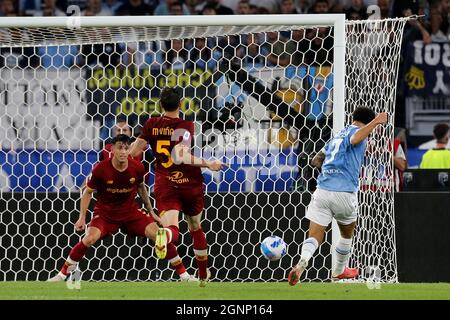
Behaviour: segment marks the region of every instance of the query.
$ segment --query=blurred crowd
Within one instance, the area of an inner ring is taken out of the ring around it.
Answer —
[[[434,41],[450,41],[450,0],[220,0],[59,0],[0,0],[0,16],[64,16],[78,13],[71,6],[78,6],[81,16],[145,15],[221,15],[244,14],[310,14],[345,13],[347,20],[361,20],[370,18],[385,18],[418,15],[424,16],[418,20],[413,20],[406,26],[404,43],[416,40],[422,40],[427,43]],[[285,33],[251,34],[227,40],[235,43],[220,43],[223,39],[215,39],[176,40],[124,46],[106,44],[107,48],[96,46],[85,46],[81,48],[74,46],[67,46],[39,48],[37,52],[21,52],[21,56],[29,56],[22,62],[15,58],[12,51],[6,50],[11,62],[0,60],[0,65],[16,64],[20,67],[63,67],[110,64],[113,66],[135,64],[150,65],[154,68],[170,68],[175,69],[190,61],[196,61],[197,67],[215,69],[218,59],[223,56],[227,46],[232,55],[241,57],[246,67],[259,66],[282,66],[314,63],[324,65],[331,65],[333,40],[329,28],[319,28],[308,32],[295,31],[291,34]],[[109,55],[101,55],[101,51],[112,53]],[[92,51],[98,55],[89,55]]]
[[[412,20],[405,28],[404,43],[416,40],[422,40],[426,43],[450,40],[450,0],[0,0],[0,16],[62,16],[75,14],[72,5],[78,6],[81,16],[145,15],[221,15],[244,14],[310,14],[345,13],[347,20],[361,20],[369,18],[386,18],[416,15],[424,16],[417,20]],[[196,61],[196,67],[215,69],[220,58],[228,47],[234,56],[240,56],[247,67],[258,66],[282,66],[314,63],[324,65],[331,65],[333,40],[329,28],[319,28],[308,32],[295,31],[291,34],[285,33],[252,34],[230,39],[226,42],[222,39],[173,40],[164,42],[155,42],[124,46],[105,44],[106,48],[95,46],[85,46],[81,48],[74,46],[66,46],[39,48],[37,52],[21,52],[21,56],[31,56],[21,63],[20,58],[14,58],[13,50],[7,50],[6,55],[11,59],[11,63],[23,67],[65,67],[91,65],[110,65],[114,66],[134,64],[150,65],[154,68],[175,69],[190,61]],[[9,65],[8,61],[0,61],[0,65]],[[0,59],[4,60],[5,52],[3,48]],[[112,53],[103,56],[101,52]],[[89,55],[92,51],[98,55]]]
[[[374,4],[380,7],[379,16],[383,18],[407,16],[413,14],[426,16],[421,20],[424,28],[430,36],[439,39],[449,36],[450,6],[450,0],[202,0],[89,0],[0,0],[0,16],[65,16],[69,6],[74,5],[79,6],[81,15],[90,16],[137,15],[221,15],[244,14],[274,14],[345,13],[348,20],[359,20],[368,18],[367,8]]]

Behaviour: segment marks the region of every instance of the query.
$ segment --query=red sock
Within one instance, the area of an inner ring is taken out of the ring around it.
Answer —
[[[167,248],[167,252],[165,260],[166,259],[170,261],[177,256],[178,256],[178,253],[176,247],[173,243],[168,243]]]
[[[68,271],[68,267],[71,265],[66,261],[60,271],[63,274],[67,276],[69,272]]]
[[[177,243],[179,236],[179,231],[178,227],[172,225],[165,228],[171,231],[171,243]],[[169,237],[170,232],[167,232],[168,236]]]
[[[198,275],[200,279],[205,279],[207,276],[208,257],[207,252],[207,243],[205,234],[201,228],[197,229],[199,230],[191,231],[190,232],[193,239],[193,246],[197,265],[198,269]]]
[[[180,275],[185,272],[186,272],[186,269],[181,259],[178,254],[176,247],[173,243],[169,243],[167,246],[167,252],[166,259],[169,260],[170,265],[175,269],[178,275]]]
[[[71,251],[68,257],[74,261],[78,262],[82,259],[89,248],[81,241],[75,245]]]
[[[89,248],[90,247],[85,246],[83,242],[81,241],[75,245],[72,249],[69,254],[69,259],[76,263],[80,261],[83,257]],[[68,261],[66,261],[63,266],[60,272],[64,274],[65,275],[69,274],[68,273],[68,267],[73,264]]]

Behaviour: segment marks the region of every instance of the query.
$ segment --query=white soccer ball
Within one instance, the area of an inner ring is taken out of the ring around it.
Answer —
[[[280,237],[276,236],[269,236],[263,240],[260,246],[261,252],[265,258],[271,261],[275,261],[278,260],[283,257],[286,253],[286,245],[284,241]]]

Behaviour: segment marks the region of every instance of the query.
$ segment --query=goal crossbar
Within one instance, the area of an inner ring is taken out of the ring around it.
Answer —
[[[345,22],[345,14],[329,14],[325,15],[311,14],[306,15],[300,14],[287,14],[285,15],[245,15],[231,16],[225,15],[203,16],[116,16],[81,16],[59,17],[4,17],[0,18],[0,28],[32,28],[55,27],[72,27],[72,21],[76,19],[80,22],[80,27],[133,27],[184,26],[223,26],[227,25],[234,26],[245,26],[290,25],[304,26],[333,25],[338,22]]]

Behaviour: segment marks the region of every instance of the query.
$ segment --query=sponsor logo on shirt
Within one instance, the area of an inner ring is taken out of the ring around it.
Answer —
[[[321,172],[324,174],[338,174],[342,173],[342,171],[337,169],[326,169]]]
[[[173,171],[170,176],[166,177],[170,180],[168,181],[174,182],[178,184],[190,182],[188,178],[183,178],[183,173],[180,171]]]
[[[106,183],[111,185],[112,183],[113,185],[113,180],[108,180]]]
[[[132,184],[137,180],[133,177],[129,179],[130,183]]]
[[[106,190],[107,192],[116,193],[128,193],[133,191],[133,188],[107,188]]]

